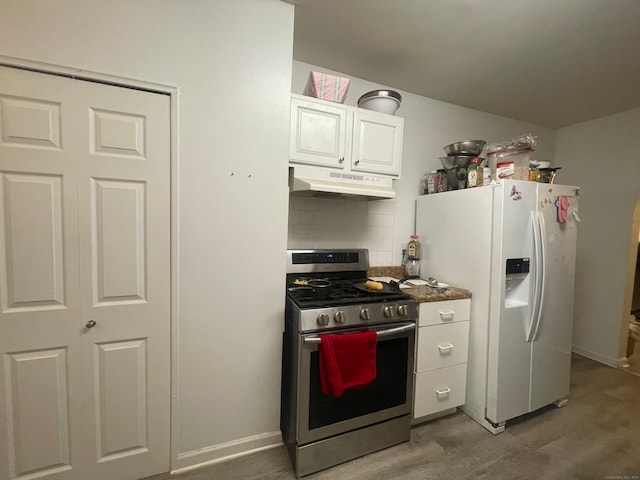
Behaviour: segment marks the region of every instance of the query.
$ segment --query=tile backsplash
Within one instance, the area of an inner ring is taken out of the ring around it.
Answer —
[[[305,197],[292,195],[289,200],[288,249],[336,248],[365,248],[369,250],[370,262],[371,266],[382,266],[393,265],[392,249],[395,214],[395,200],[371,200],[344,198]]]

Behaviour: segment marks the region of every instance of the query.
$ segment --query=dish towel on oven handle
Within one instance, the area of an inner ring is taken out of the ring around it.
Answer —
[[[376,378],[376,355],[377,333],[372,331],[334,335],[320,335],[321,341],[319,348],[319,366],[321,387],[324,394],[330,394],[336,397],[341,396],[346,388],[365,386]]]

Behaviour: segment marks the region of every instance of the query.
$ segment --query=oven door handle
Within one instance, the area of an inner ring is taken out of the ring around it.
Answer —
[[[400,333],[407,332],[415,329],[415,324],[411,323],[413,324],[408,324],[398,327],[377,331],[377,337],[382,338]],[[315,337],[304,337],[304,344],[321,344],[321,337],[317,336]]]

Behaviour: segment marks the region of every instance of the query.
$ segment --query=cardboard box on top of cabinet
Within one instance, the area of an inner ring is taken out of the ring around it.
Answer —
[[[311,71],[306,85],[302,95],[304,95],[340,103],[344,103],[349,86],[350,80],[346,78],[319,72]]]

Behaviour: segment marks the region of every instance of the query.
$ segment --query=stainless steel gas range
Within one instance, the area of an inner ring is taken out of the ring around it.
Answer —
[[[410,434],[415,346],[415,331],[419,305],[409,296],[398,289],[389,288],[382,291],[371,291],[364,287],[369,266],[368,251],[364,249],[334,250],[288,250],[287,255],[287,285],[282,370],[281,431],[297,476],[304,476],[378,450],[409,440]],[[338,397],[323,393],[320,383],[320,360],[319,347],[323,335],[335,335],[376,331],[375,362],[376,378],[365,386],[347,389]]]

